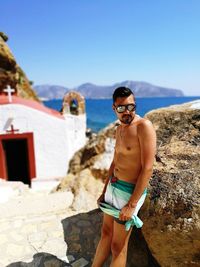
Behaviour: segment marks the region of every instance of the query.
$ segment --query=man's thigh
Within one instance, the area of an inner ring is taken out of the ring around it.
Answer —
[[[119,223],[115,221],[114,220],[113,227],[113,231],[112,244],[117,246],[118,247],[124,248],[123,247],[128,245],[128,243],[132,230],[132,226],[129,231],[126,231],[125,226],[124,224]]]
[[[111,216],[107,214],[103,213],[103,218],[102,233],[104,235],[111,235],[112,237],[113,232],[114,218]]]

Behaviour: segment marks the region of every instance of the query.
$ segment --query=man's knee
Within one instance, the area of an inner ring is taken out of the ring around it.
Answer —
[[[114,241],[112,241],[111,246],[111,251],[113,256],[117,256],[121,254],[121,256],[126,256],[127,250],[127,246],[126,244],[122,244]]]

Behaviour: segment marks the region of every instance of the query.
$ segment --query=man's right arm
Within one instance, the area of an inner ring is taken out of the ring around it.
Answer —
[[[114,163],[114,158],[110,166],[108,173],[108,177],[106,179],[104,187],[102,193],[98,199],[97,202],[98,206],[100,202],[104,201],[104,197],[108,183],[110,179],[110,177],[112,174],[113,173],[115,164]]]
[[[112,175],[114,171],[115,165],[114,161],[115,157],[115,153],[116,153],[114,150],[114,156],[112,162],[108,171],[108,175],[105,181],[105,183],[102,193],[97,201],[98,205],[100,201],[104,200],[104,195],[106,191],[107,186],[111,176],[112,176]],[[117,128],[115,134],[115,140],[117,136]]]
[[[114,165],[114,160],[113,160],[110,166],[108,173],[108,177],[106,179],[104,188],[102,194],[104,194],[106,190],[108,182],[109,182],[109,180],[113,173],[115,164]]]

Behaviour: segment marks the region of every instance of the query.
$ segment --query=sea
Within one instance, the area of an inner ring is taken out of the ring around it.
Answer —
[[[109,124],[117,119],[115,114],[112,109],[112,99],[86,99],[86,104],[87,124],[87,128],[91,129],[94,132],[98,132]],[[200,96],[189,96],[185,97],[160,97],[136,98],[136,113],[142,117],[149,111],[163,107],[166,107],[171,105],[180,104],[200,99]],[[62,99],[55,99],[53,100],[43,101],[44,105],[48,107],[59,111],[62,106]]]

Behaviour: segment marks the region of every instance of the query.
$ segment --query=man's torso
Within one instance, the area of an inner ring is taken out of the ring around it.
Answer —
[[[118,179],[126,181],[132,183],[136,183],[138,177],[141,170],[141,155],[139,139],[138,134],[138,125],[144,121],[144,119],[137,116],[133,123],[130,125],[124,127],[120,126],[118,126],[116,133],[116,140],[114,160],[115,167],[114,172],[114,174]]]

